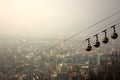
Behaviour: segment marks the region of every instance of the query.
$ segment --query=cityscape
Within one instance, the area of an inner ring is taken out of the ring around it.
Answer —
[[[120,47],[119,39],[118,39],[115,41],[111,42],[111,46],[113,49],[114,50],[109,50],[109,48],[104,50],[104,47],[97,52],[96,51],[90,52],[86,54],[86,52],[81,53],[76,46],[74,50],[70,50],[71,46],[70,44],[74,44],[74,41],[70,42],[67,43],[69,44],[61,44],[58,46],[54,48],[52,48],[44,52],[42,52],[42,49],[49,46],[49,40],[51,39],[42,39],[44,40],[37,38],[30,38],[19,36],[9,36],[1,35],[0,42],[0,56],[0,79],[3,80],[64,80],[68,79],[67,80],[74,78],[76,79],[74,80],[86,80],[90,77],[95,79],[96,78],[102,78],[102,75],[101,76],[101,77],[96,75],[100,74],[105,74],[111,73],[116,75],[114,76],[118,78],[118,80],[119,80],[119,76],[120,64],[119,59],[120,61],[120,56],[119,51],[120,53],[119,45]],[[117,44],[119,46],[112,47]],[[119,72],[114,72],[114,70],[119,70],[117,71]],[[60,38],[55,38],[57,39],[53,41],[55,41]],[[114,69],[112,70],[108,70],[110,69]],[[113,76],[110,74],[109,74],[109,75]],[[107,52],[105,53],[102,52]]]
[[[120,0],[0,0],[0,80],[120,80]]]

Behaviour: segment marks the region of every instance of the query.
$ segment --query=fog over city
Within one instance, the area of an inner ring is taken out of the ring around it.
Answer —
[[[120,80],[120,0],[0,0],[0,80]]]

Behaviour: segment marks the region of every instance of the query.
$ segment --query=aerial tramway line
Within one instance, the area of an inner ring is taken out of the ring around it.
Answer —
[[[102,33],[105,33],[105,35],[102,41],[105,45],[106,44],[109,42],[109,38],[107,36],[107,31],[108,29],[113,28],[114,31],[113,32],[111,36],[112,39],[117,39],[118,37],[118,35],[116,31],[116,27],[115,26],[117,25],[114,25],[110,27],[111,28],[105,29],[105,30],[101,32]],[[93,36],[96,37],[96,41],[94,45],[94,47],[98,48],[99,46],[100,48],[100,41],[98,39],[98,35],[100,34],[101,33],[97,34]],[[86,50],[87,51],[91,51],[92,49],[92,47],[90,43],[90,38],[89,38],[85,40],[89,41],[88,42],[88,44]]]
[[[62,43],[67,41],[72,38],[76,36],[89,29],[99,24],[100,23],[101,23],[114,16],[118,14],[119,12],[120,14],[120,10],[108,16],[94,24],[89,26],[83,30],[79,32],[74,34],[67,38],[58,43],[57,43],[54,45],[40,52],[41,53],[45,52],[57,46]],[[114,26],[110,27],[114,29],[114,31],[111,37],[113,39],[117,39],[118,35],[116,32],[116,27],[114,27],[117,25],[114,25]],[[94,45],[94,47],[98,48],[99,46],[100,48],[100,41],[98,39],[98,35],[100,34],[97,34],[93,36],[96,37],[96,41]],[[107,37],[107,30],[109,29],[111,28],[108,28],[108,29],[101,32],[106,34],[105,35],[105,36],[102,42],[104,43],[108,43],[109,39]],[[91,51],[92,49],[92,47],[90,41],[91,38],[89,38],[85,40],[84,41],[88,40],[86,41],[88,41],[88,43],[86,50],[88,51]],[[28,60],[26,60],[19,64],[22,64],[26,62],[31,60],[37,56],[41,55],[39,54],[37,54],[35,55]],[[15,67],[16,67],[16,66],[15,65]],[[82,41],[82,42],[83,42],[83,41]]]
[[[83,32],[109,19],[109,18],[112,18],[114,16],[120,13],[120,10],[118,10],[118,11],[106,17],[103,19],[95,23],[95,24],[91,25],[86,28],[80,31],[81,31],[72,35],[70,37],[68,37],[65,39],[46,49],[45,50],[41,51],[42,54],[43,52],[49,51],[50,49],[52,49],[60,44],[69,40],[70,39],[73,38],[78,35],[81,34]],[[107,30],[102,31],[105,33],[105,38],[106,38],[106,40],[103,40],[103,41],[107,41],[107,32],[106,32],[108,29],[110,29],[109,27]],[[90,39],[86,39],[88,41],[88,46],[91,46],[91,50],[90,49],[88,51],[91,51],[92,50],[92,46],[90,45]],[[96,43],[97,43],[97,45],[93,45],[97,47],[97,46],[100,46],[100,42],[97,41]],[[113,29],[114,29],[114,33],[113,34],[116,35],[115,26],[112,26]],[[38,54],[32,57],[33,58],[39,55],[39,54]],[[95,35],[96,36],[96,40],[98,38],[98,35]],[[103,42],[104,44],[105,42]],[[114,36],[113,36],[114,37]],[[83,41],[82,41],[83,42]],[[98,45],[99,44],[99,45]],[[87,49],[87,48],[86,48]]]

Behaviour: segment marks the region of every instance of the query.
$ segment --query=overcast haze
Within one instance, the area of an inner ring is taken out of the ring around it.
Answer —
[[[77,32],[100,20],[117,11],[120,10],[120,0],[0,0],[0,34],[20,34],[18,35],[31,34],[38,35],[42,33],[44,33],[49,34],[59,32],[75,31]]]

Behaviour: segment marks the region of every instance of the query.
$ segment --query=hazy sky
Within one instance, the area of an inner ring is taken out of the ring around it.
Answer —
[[[120,10],[120,0],[0,0],[0,34],[21,34],[19,35],[28,34],[33,34],[38,35],[36,34],[44,33],[61,32],[66,30],[70,31],[75,30],[79,31],[98,21],[111,14],[119,10]]]

